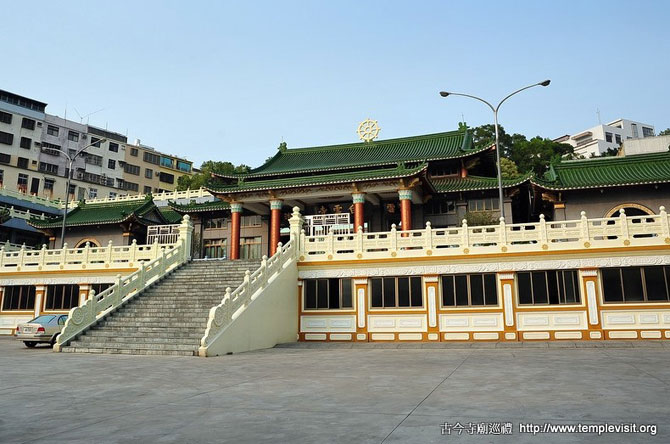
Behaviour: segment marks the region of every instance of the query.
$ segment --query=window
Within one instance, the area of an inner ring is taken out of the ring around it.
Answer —
[[[437,199],[430,199],[424,206],[425,215],[456,214],[456,205],[454,201],[449,201]]]
[[[4,180],[4,170],[0,170],[0,187],[2,187]]]
[[[109,142],[109,151],[116,152],[118,152],[119,146],[118,144],[113,142]]]
[[[49,125],[47,127],[47,134],[52,136],[56,136],[56,138],[59,134],[59,129],[57,126]]]
[[[44,188],[43,186],[44,191],[46,191],[53,192],[55,181],[54,179],[46,178],[44,180]]]
[[[553,270],[549,271],[517,272],[517,278],[519,300],[519,304],[534,305],[542,305],[575,304],[580,303],[580,297],[577,274],[577,270],[570,270],[558,271]]]
[[[0,122],[2,123],[11,124],[12,120],[12,114],[1,111],[0,112]]]
[[[117,197],[117,193],[115,192],[109,192],[108,196],[109,198],[113,198]]]
[[[605,135],[605,139],[606,141],[611,143],[613,140],[612,133],[606,132]]]
[[[210,219],[205,220],[205,229],[219,229],[223,228],[225,229],[227,225],[227,219],[223,218],[214,218]]]
[[[70,184],[69,186],[68,193],[69,195],[74,196],[76,189],[76,185],[74,184]]]
[[[19,173],[18,176],[17,183],[17,187],[18,191],[25,193],[27,192],[28,180],[28,175]]]
[[[89,194],[88,198],[90,199],[94,199],[97,198],[97,189],[95,188],[89,188]]]
[[[497,286],[497,281],[495,273],[488,273],[486,274],[473,274],[451,275],[445,275],[441,277],[442,290],[442,306],[447,307],[498,305]]]
[[[371,278],[371,307],[376,308],[397,308],[422,307],[423,303],[421,277],[393,277]]]
[[[102,166],[102,162],[103,158],[104,157],[88,153],[84,153],[84,160],[86,164],[90,164],[96,166]]]
[[[468,201],[468,210],[472,212],[473,211],[484,211],[499,210],[499,202],[498,198],[484,198],[482,199],[472,199]]]
[[[615,139],[616,143],[620,145],[622,142],[622,138],[620,134],[615,134]]]
[[[304,310],[341,309],[353,308],[353,296],[352,279],[348,278],[340,279],[334,277],[329,279],[307,279],[303,281],[304,306]]]
[[[134,175],[139,176],[140,172],[140,167],[138,166],[126,163],[124,166],[124,170],[126,173]]]
[[[166,167],[170,168],[174,168],[174,162],[172,158],[162,156],[160,160],[160,165]]]
[[[652,137],[655,135],[653,129],[651,128],[646,127],[642,127],[643,138],[644,137]]]
[[[132,191],[138,191],[139,189],[139,184],[131,182],[120,180],[118,186],[122,189]]]
[[[78,195],[77,199],[80,201],[84,200],[86,197],[86,190],[85,188],[80,186],[78,190]]]
[[[68,284],[64,285],[47,285],[45,310],[68,310],[78,305],[79,301],[79,286],[75,284]]]
[[[68,140],[75,142],[78,142],[79,140],[79,133],[74,131],[68,131]]]
[[[210,258],[227,258],[227,239],[218,239],[206,240],[204,243],[204,253],[205,257]]]
[[[20,147],[26,149],[31,149],[32,139],[25,137],[21,137],[20,143]]]
[[[19,157],[17,161],[17,167],[27,169],[29,164],[29,159],[25,158]]]
[[[622,302],[626,303],[661,302],[666,302],[670,300],[670,292],[668,288],[668,283],[670,279],[670,266],[649,266],[644,267],[607,268],[601,269],[601,275],[603,287],[603,296],[604,302]]]
[[[62,154],[57,150],[61,150],[61,146],[45,142],[42,143],[41,152],[53,156],[59,156]],[[70,151],[74,151],[74,153],[70,153],[71,157],[72,156],[77,152],[74,150],[68,150]]]
[[[99,283],[97,284],[92,284],[90,285],[90,289],[95,291],[95,294],[99,294],[107,289],[113,285],[109,283]]]
[[[22,128],[32,130],[36,129],[35,128],[35,120],[24,117],[22,120]]]
[[[144,161],[150,163],[158,165],[160,164],[160,156],[156,154],[148,152],[144,152],[144,156],[143,157]]]
[[[636,124],[632,123],[631,126],[632,133],[634,138],[638,138],[639,136],[638,129]]]
[[[116,161],[112,159],[108,159],[108,169],[115,169],[116,163]]]
[[[150,179],[154,178],[153,177],[153,170],[146,168],[145,171],[145,178]]]
[[[240,253],[240,259],[260,259],[262,255],[261,252],[261,237],[260,236],[256,237],[247,237],[241,238]]]
[[[100,141],[101,139],[95,137],[91,137],[91,145],[98,148],[102,145],[100,145]]]
[[[48,163],[44,162],[40,162],[39,165],[39,171],[42,172],[57,175],[58,173],[58,165]]]
[[[0,154],[0,163],[9,164],[11,161],[11,157],[9,154],[1,153]]]
[[[136,157],[138,156],[138,149],[136,148],[131,148],[130,153],[131,156]]]
[[[0,131],[0,143],[8,145],[12,145],[13,143],[13,134]]]
[[[177,163],[177,169],[182,170],[180,171],[190,172],[191,170],[191,164],[188,163],[180,160],[178,160]]]
[[[166,183],[173,184],[174,182],[174,175],[162,172],[160,172],[159,175],[159,180]]]
[[[261,226],[261,216],[259,215],[251,215],[249,216],[245,216],[241,217],[241,226],[244,227],[254,227]]]
[[[150,194],[152,191],[152,187],[150,186],[144,186],[144,190],[143,193],[146,194]]]
[[[11,285],[9,286],[4,286],[2,310],[18,310],[31,311],[34,309],[35,301],[35,286],[31,285]]]

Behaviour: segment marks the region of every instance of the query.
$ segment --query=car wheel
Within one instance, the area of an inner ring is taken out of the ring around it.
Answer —
[[[54,346],[56,342],[58,337],[61,334],[56,334],[52,339],[50,343],[51,347],[53,347]]]
[[[36,346],[37,342],[33,341],[24,341],[24,344],[29,348],[34,348]]]

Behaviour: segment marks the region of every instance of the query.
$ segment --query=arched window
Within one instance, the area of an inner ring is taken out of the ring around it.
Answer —
[[[619,210],[624,209],[626,216],[635,216],[654,215],[655,213],[649,208],[645,206],[639,204],[633,203],[624,203],[616,206],[608,211],[604,217],[608,218],[611,217],[617,217],[619,214]]]
[[[100,247],[101,245],[99,241],[94,238],[85,238],[81,240],[80,240],[75,247],[76,248],[84,248],[87,242],[90,244],[90,247]]]

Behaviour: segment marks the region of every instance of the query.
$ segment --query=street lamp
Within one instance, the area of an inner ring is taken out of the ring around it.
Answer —
[[[94,145],[103,143],[108,139],[104,138],[88,145],[84,147],[71,156],[66,152],[62,150],[54,148],[48,148],[52,151],[57,151],[68,159],[67,177],[65,193],[65,204],[63,213],[63,217],[61,233],[61,248],[65,247],[64,246],[64,241],[66,225],[66,220],[68,209],[69,192],[72,175],[72,167],[75,159],[81,154],[88,148]]]
[[[462,96],[475,99],[484,103],[493,111],[494,115],[496,156],[497,160],[497,173],[499,197],[499,204],[501,217],[505,217],[504,211],[502,178],[500,158],[500,152],[498,122],[498,111],[503,103],[512,96],[527,89],[538,86],[546,87],[552,82],[548,79],[541,82],[526,86],[515,91],[503,98],[495,107],[487,101],[479,97],[467,94],[442,91],[440,92],[440,96],[445,97],[453,95],[454,96]]]

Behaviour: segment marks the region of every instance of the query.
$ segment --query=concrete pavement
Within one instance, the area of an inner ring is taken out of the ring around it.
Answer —
[[[568,342],[561,346],[533,343],[511,347],[479,344],[432,348],[425,345],[372,344],[361,346],[304,344],[216,358],[59,354],[43,347],[28,349],[10,338],[0,338],[0,443],[146,443],[161,442],[299,443],[328,442],[377,443],[490,443],[601,442],[605,443],[670,442],[670,348],[666,342],[604,343],[584,348]],[[520,435],[518,422],[586,424],[632,422],[657,425],[657,435],[641,434],[586,434]],[[441,423],[512,422],[514,435],[441,435]]]

